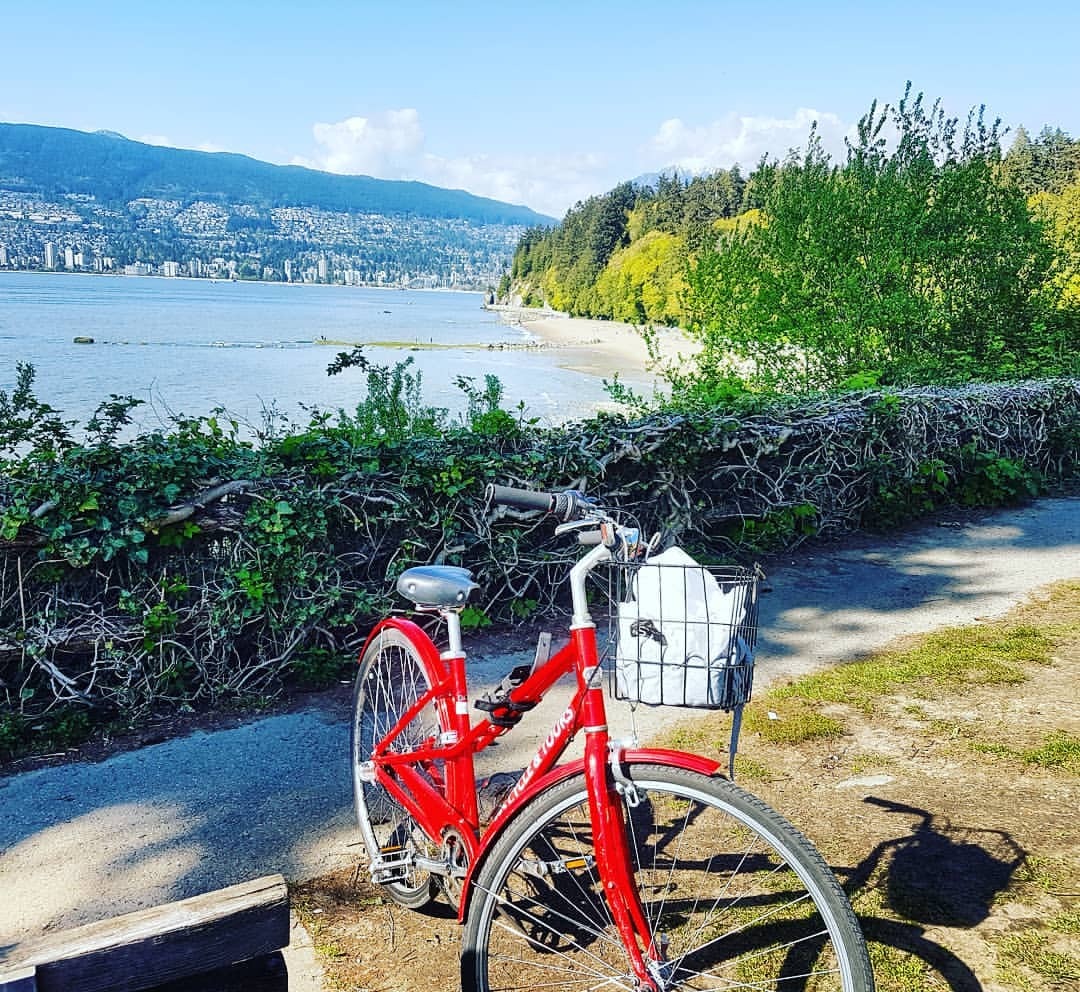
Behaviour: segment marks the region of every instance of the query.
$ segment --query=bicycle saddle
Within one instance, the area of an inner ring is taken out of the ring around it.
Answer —
[[[472,579],[472,574],[468,569],[454,566],[430,565],[410,568],[403,572],[397,582],[397,591],[420,607],[452,608],[464,605],[471,592],[480,588]]]

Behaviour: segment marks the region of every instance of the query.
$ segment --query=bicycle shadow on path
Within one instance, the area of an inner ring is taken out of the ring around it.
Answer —
[[[863,801],[889,812],[917,818],[909,832],[878,843],[854,868],[837,871],[855,907],[867,940],[918,957],[937,974],[951,992],[981,992],[983,985],[972,970],[957,954],[927,934],[939,929],[971,930],[990,917],[996,897],[1008,888],[1014,874],[1025,862],[1026,852],[1007,832],[993,829],[959,827],[947,822],[941,824],[930,810],[867,795]],[[859,912],[860,902],[873,902],[876,895],[888,915]]]

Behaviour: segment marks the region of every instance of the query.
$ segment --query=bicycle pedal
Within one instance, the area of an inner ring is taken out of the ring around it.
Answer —
[[[511,699],[510,694],[513,689],[523,684],[532,672],[532,664],[517,666],[492,690],[475,700],[474,707],[488,714],[489,721],[499,727],[511,728],[519,722],[523,713],[535,707],[536,701],[527,700],[517,701]]]
[[[512,689],[521,685],[532,673],[533,668],[532,664],[516,666],[506,677],[505,675],[498,688],[504,692],[508,692]]]
[[[518,869],[524,874],[531,875],[539,878],[582,871],[592,871],[596,864],[595,856],[591,854],[583,854],[578,856],[551,860],[526,859],[519,862]]]
[[[507,698],[496,698],[484,697],[477,699],[474,703],[474,707],[486,713],[488,721],[497,726],[510,729],[515,726],[520,720],[525,709],[531,708],[535,704],[531,703],[523,707],[513,703]]]
[[[389,846],[380,849],[380,854],[372,863],[370,867],[370,874],[373,882],[380,884],[401,880],[407,877],[413,861],[412,852],[400,846]]]

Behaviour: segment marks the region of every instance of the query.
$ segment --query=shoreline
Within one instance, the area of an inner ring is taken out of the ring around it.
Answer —
[[[544,346],[559,351],[558,361],[562,367],[594,376],[606,377],[618,373],[636,379],[655,379],[659,377],[661,368],[696,354],[701,346],[678,328],[654,327],[658,362],[653,361],[642,333],[646,325],[641,326],[602,319],[575,317],[556,311],[488,304],[485,309],[498,313],[504,323],[518,328],[528,336],[539,340]]]

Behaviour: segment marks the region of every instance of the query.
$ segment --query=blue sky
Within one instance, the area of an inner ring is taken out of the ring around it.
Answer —
[[[131,138],[184,147],[241,152],[265,160],[457,187],[560,215],[577,200],[645,172],[676,165],[686,168],[751,167],[763,152],[779,154],[802,143],[813,118],[833,151],[872,101],[897,101],[907,79],[958,117],[979,103],[1010,126],[1024,125],[1033,134],[1049,123],[1080,137],[1080,4],[1052,1],[1037,4],[955,3],[725,2],[455,2],[182,0],[169,5],[123,0],[52,0],[39,6],[3,0],[0,12],[0,120],[119,132]]]

